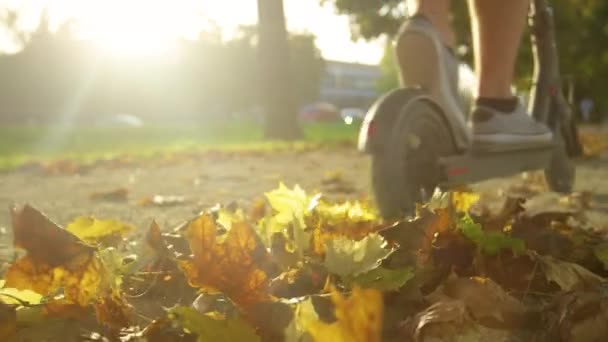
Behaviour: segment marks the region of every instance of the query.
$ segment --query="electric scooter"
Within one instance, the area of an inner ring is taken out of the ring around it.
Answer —
[[[362,125],[359,138],[359,149],[371,155],[371,171],[373,192],[381,215],[387,219],[399,219],[414,212],[416,203],[423,203],[431,197],[437,187],[443,190],[492,178],[510,176],[524,171],[544,170],[545,178],[551,190],[562,193],[569,193],[574,185],[575,167],[572,159],[582,153],[573,113],[562,92],[552,10],[546,0],[532,0],[529,17],[534,65],[534,83],[530,91],[529,112],[537,121],[545,123],[553,132],[553,143],[536,146],[476,150],[471,143],[471,132],[462,113],[454,113],[447,111],[431,97],[428,91],[419,87],[395,89],[377,100],[367,113]]]

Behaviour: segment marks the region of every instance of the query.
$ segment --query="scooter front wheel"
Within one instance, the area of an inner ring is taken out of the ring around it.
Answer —
[[[556,145],[548,167],[544,171],[545,175],[545,179],[548,185],[551,190],[560,193],[570,193],[573,189],[575,180],[576,170],[574,162],[570,157],[567,152],[564,139],[561,130],[554,130],[554,138]]]
[[[453,154],[456,150],[451,133],[439,108],[427,99],[413,98],[404,105],[398,118],[390,134],[383,149],[373,154],[371,169],[373,191],[380,214],[387,219],[399,219],[414,212],[416,203],[421,203],[428,200],[441,180],[441,170],[439,164],[439,157]]]

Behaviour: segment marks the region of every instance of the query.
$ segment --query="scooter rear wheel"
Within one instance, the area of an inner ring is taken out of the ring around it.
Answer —
[[[383,150],[372,155],[372,185],[377,205],[382,216],[387,219],[398,219],[414,212],[416,203],[420,203],[428,200],[441,180],[441,171],[438,158],[455,153],[455,149],[451,133],[438,107],[426,99],[419,99],[413,98],[403,108],[392,130]]]

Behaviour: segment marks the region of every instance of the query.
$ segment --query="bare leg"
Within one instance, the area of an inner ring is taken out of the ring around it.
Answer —
[[[436,30],[439,31],[442,40],[446,46],[454,47],[455,43],[455,36],[450,24],[450,16],[451,0],[415,0],[410,11],[413,15],[421,14],[430,20]]]
[[[477,95],[481,98],[512,98],[511,87],[514,74],[514,67],[522,35],[525,25],[526,16],[529,6],[529,0],[469,0],[469,7],[471,12],[475,57],[475,65],[479,80]]]

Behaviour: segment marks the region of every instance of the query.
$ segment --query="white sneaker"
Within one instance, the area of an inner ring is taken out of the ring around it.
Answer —
[[[531,116],[530,116],[519,102],[516,108],[512,113],[501,112],[490,107],[477,105],[473,110],[472,119],[473,143],[473,147],[499,146],[510,147],[544,146],[552,143],[552,133],[547,126],[538,122]]]

